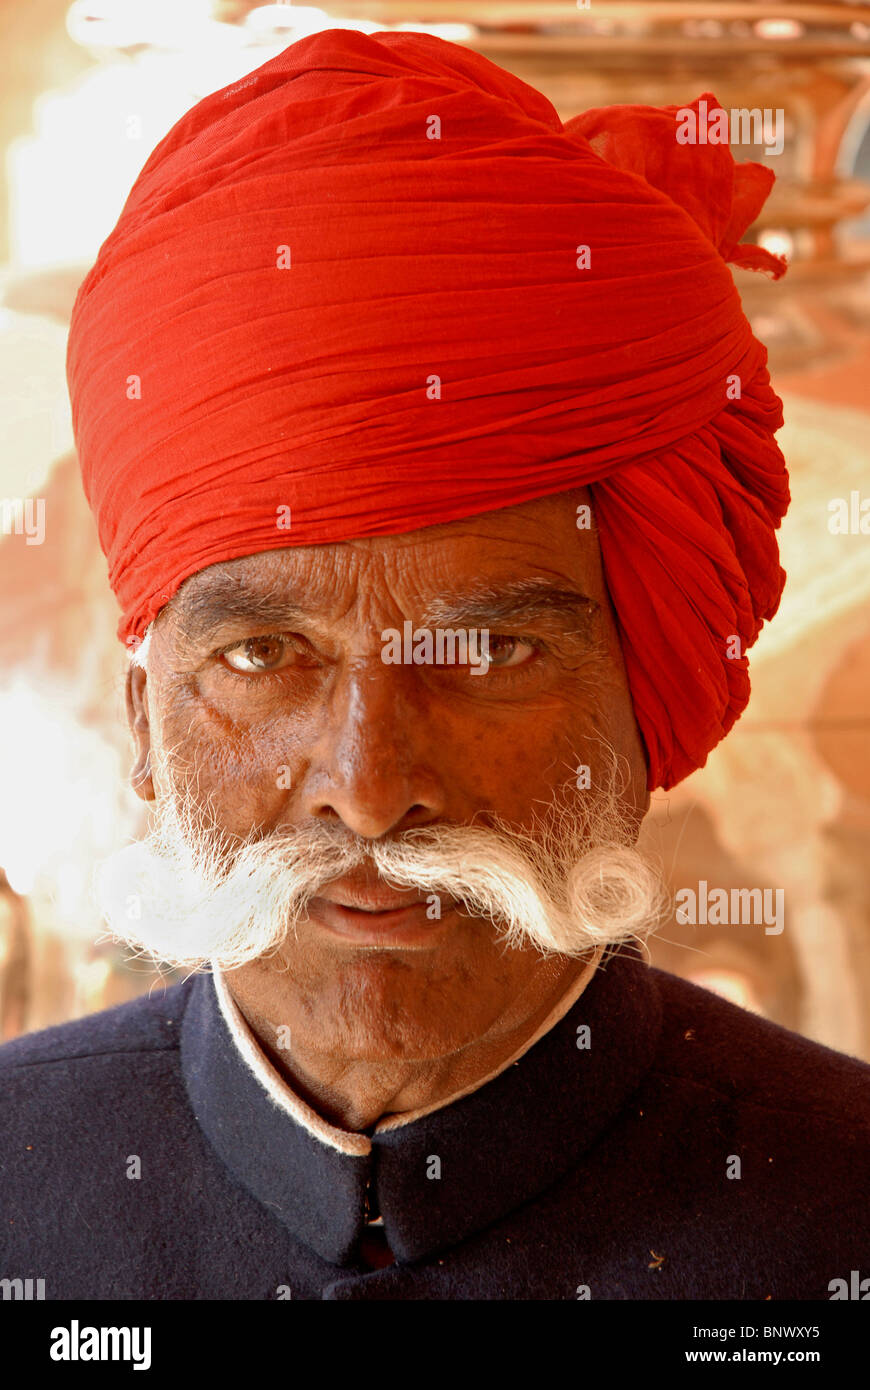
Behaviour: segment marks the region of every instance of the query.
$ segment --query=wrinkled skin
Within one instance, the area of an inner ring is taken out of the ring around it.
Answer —
[[[177,751],[177,776],[209,801],[221,827],[232,836],[302,824],[310,818],[338,821],[361,837],[393,837],[410,827],[439,822],[468,823],[476,812],[496,813],[515,827],[528,829],[580,763],[602,767],[601,736],[624,757],[638,826],[649,804],[646,767],[594,530],[577,528],[576,509],[589,495],[581,489],[401,535],[271,550],[214,565],[192,576],[157,616],[146,673],[132,666],[127,680],[128,713],[137,751],[132,783],[146,801],[156,795],[149,757],[152,738]],[[349,1130],[370,1127],[382,1116],[430,1105],[485,1076],[531,1037],[583,968],[583,962],[528,949],[504,951],[489,920],[456,913],[431,949],[365,949],[337,940],[311,921],[274,956],[242,967],[226,976],[232,994],[271,1060],[319,1114]],[[493,669],[475,677],[464,667],[383,664],[381,630],[420,620],[431,597],[528,577],[541,576],[593,599],[588,615],[568,633],[544,618],[489,625]],[[236,616],[210,635],[194,636],[184,609],[211,586],[218,571],[252,582],[260,593],[301,598],[309,616],[291,628]],[[266,660],[279,668],[246,676],[230,669],[217,650],[274,633],[299,634],[294,646],[269,647]],[[292,1052],[278,1050],[276,1029],[291,1028]],[[549,650],[534,650],[527,637],[544,640]]]

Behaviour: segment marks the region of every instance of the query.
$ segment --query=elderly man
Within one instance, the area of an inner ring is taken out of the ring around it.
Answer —
[[[564,125],[546,98],[477,55],[425,35],[328,32],[306,40],[189,111],[151,155],[75,303],[68,374],[82,468],[132,657],[126,688],[138,793],[155,808],[149,836],[102,865],[98,890],[116,935],[189,974],[162,994],[8,1044],[2,1051],[2,1273],[46,1279],[46,1298],[425,1299],[823,1299],[868,1263],[870,1068],[760,1020],[645,964],[641,942],[660,920],[662,885],[635,845],[651,791],[685,778],[728,731],[748,701],[747,653],[783,588],[774,537],[789,497],[775,434],[782,413],[725,262],[782,274],[781,261],[739,240],[760,209],[773,176],[718,146],[680,143],[675,107],[593,110]]]

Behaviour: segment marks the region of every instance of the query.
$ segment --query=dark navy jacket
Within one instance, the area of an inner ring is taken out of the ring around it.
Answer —
[[[221,1015],[210,974],[198,975],[158,996],[12,1041],[0,1049],[0,1278],[44,1279],[46,1299],[322,1299],[326,1300],[829,1299],[832,1280],[870,1277],[870,1067],[790,1033],[625,954],[610,958],[562,1020],[513,1065],[477,1091],[399,1128],[372,1135],[366,1155],[346,1154],[321,1141],[278,1107],[246,1065]],[[395,1262],[372,1268],[365,1223],[367,1193]],[[589,1048],[578,1046],[578,1027],[590,1027]]]

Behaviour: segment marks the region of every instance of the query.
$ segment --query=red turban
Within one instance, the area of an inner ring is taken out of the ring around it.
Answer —
[[[737,245],[769,193],[774,174],[758,163],[735,164],[727,145],[678,143],[676,107],[622,106],[592,110],[564,124],[546,97],[476,53],[424,34],[332,30],[301,40],[254,72],[193,106],[151,153],[76,300],[69,339],[68,377],[83,480],[123,614],[118,636],[135,640],[188,575],[221,560],[281,547],[411,531],[589,484],[637,720],[649,758],[649,787],[670,787],[700,765],[746,706],[749,688],[745,651],[777,607],[784,579],[774,533],[789,502],[787,475],[774,435],[783,418],[766,369],[766,351],[751,333],[726,261],[781,275],[785,263],[758,247]]]

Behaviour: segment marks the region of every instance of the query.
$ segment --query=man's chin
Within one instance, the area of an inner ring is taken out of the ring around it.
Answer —
[[[274,1026],[284,1022],[305,1049],[362,1062],[439,1060],[480,1040],[503,1013],[529,968],[524,952],[504,951],[492,922],[462,917],[457,911],[452,925],[445,915],[437,949],[356,946],[308,923],[300,924],[298,937],[284,944],[276,954],[229,973],[228,985],[243,998],[262,1000],[260,1010]],[[316,940],[305,934],[316,929]]]

